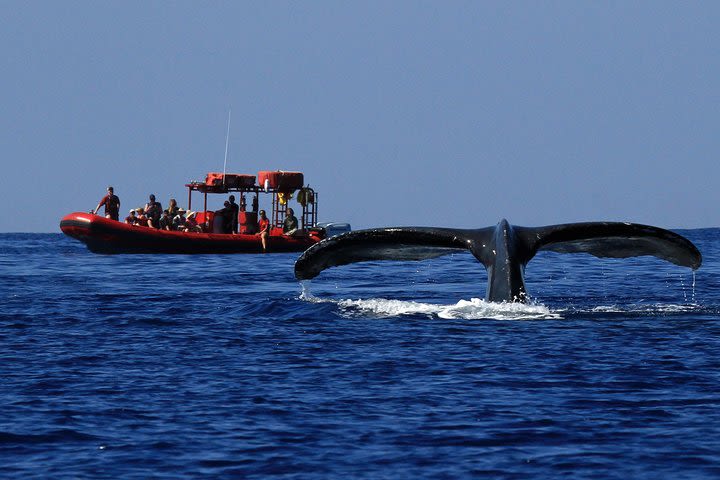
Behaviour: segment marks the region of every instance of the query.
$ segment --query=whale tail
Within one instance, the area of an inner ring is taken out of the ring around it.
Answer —
[[[695,269],[700,267],[702,260],[701,254],[692,242],[678,234],[653,226],[616,222],[592,222],[533,227],[511,226],[503,219],[497,226],[478,229],[464,229],[416,227],[382,228],[355,231],[327,239],[314,245],[304,252],[295,264],[295,276],[299,279],[311,279],[327,268],[365,261],[392,260],[421,260],[438,257],[461,250],[469,250],[488,270],[488,290],[486,296],[487,301],[524,301],[526,297],[523,275],[525,267],[538,251],[547,250],[562,253],[587,253],[598,257],[621,258],[650,255],[678,265]]]
[[[586,253],[602,258],[627,258],[641,256],[653,256],[680,266],[687,267],[696,270],[701,266],[702,260],[701,254],[694,244],[683,236],[661,228],[645,225],[620,222],[587,222],[537,227],[515,227],[519,234],[526,238],[531,250],[531,259],[537,251],[546,250],[561,253]]]

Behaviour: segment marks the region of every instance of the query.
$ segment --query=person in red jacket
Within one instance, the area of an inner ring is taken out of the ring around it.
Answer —
[[[114,190],[112,186],[109,186],[107,190],[107,195],[104,197],[93,211],[92,213],[96,215],[100,207],[104,205],[105,207],[105,217],[117,221],[119,221],[119,217],[120,199],[114,194]]]
[[[259,215],[259,219],[258,223],[259,231],[258,235],[260,235],[263,249],[263,253],[267,251],[267,239],[269,235],[270,227],[270,223],[268,219],[264,210],[260,210]]]

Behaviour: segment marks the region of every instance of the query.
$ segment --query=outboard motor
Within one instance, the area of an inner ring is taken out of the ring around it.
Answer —
[[[325,238],[328,238],[352,231],[350,223],[332,222],[323,222],[316,225],[317,228],[322,228],[325,233]]]

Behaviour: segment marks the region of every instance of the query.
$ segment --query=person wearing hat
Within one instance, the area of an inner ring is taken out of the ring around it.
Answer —
[[[180,231],[184,231],[185,226],[186,222],[185,215],[185,210],[179,207],[175,216],[172,221],[172,230]]]
[[[112,186],[107,187],[107,195],[103,197],[97,206],[92,212],[92,214],[96,214],[100,207],[104,205],[105,207],[105,217],[119,222],[119,215],[120,201],[118,197],[114,194],[114,190]]]
[[[183,230],[187,232],[202,233],[202,228],[198,223],[196,217],[196,212],[190,210],[187,214],[185,225],[185,230]]]
[[[135,209],[130,209],[129,214],[125,219],[125,223],[131,225],[135,225],[137,221],[136,213]]]

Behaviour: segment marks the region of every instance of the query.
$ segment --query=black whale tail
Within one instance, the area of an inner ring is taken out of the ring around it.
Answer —
[[[650,255],[678,265],[695,269],[700,267],[702,260],[700,252],[690,241],[680,235],[657,227],[619,222],[589,222],[536,227],[511,226],[505,219],[493,227],[472,230],[462,229],[417,227],[383,228],[356,231],[330,238],[312,246],[302,254],[295,264],[295,274],[297,279],[311,279],[327,268],[358,262],[384,260],[423,260],[448,254],[461,250],[469,250],[488,270],[488,285],[486,301],[525,301],[527,297],[523,277],[525,267],[538,251],[546,250],[564,253],[587,253],[598,257],[621,258]]]

